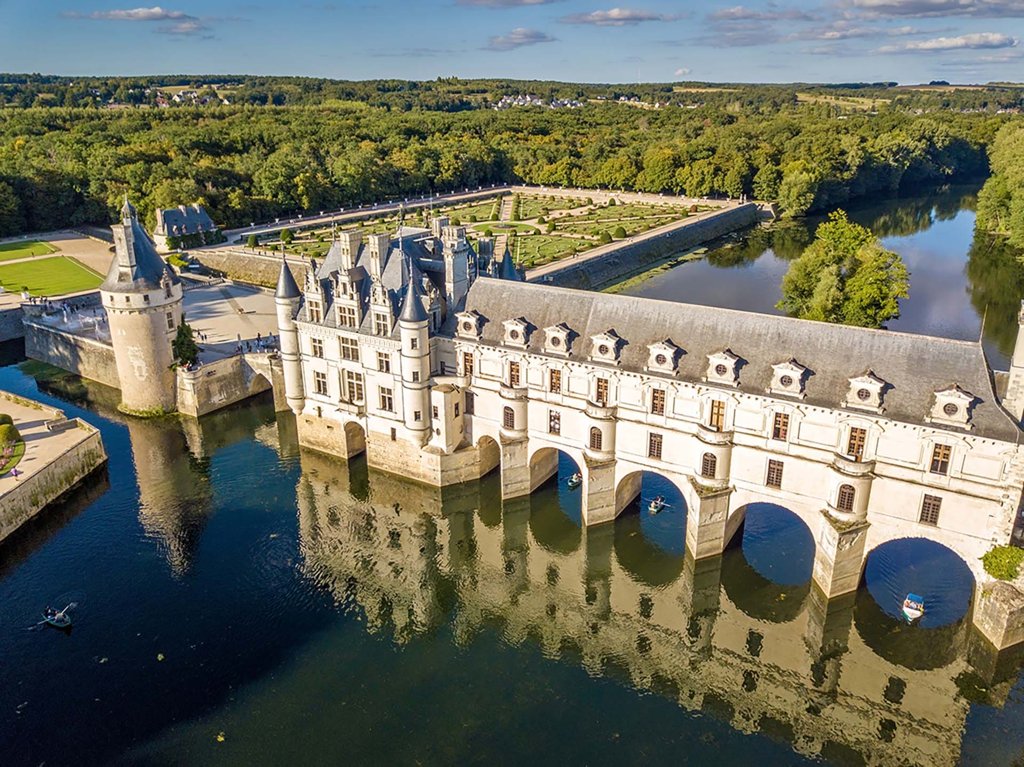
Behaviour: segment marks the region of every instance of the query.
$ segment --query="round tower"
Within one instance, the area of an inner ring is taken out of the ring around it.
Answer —
[[[182,287],[179,279],[157,254],[155,246],[139,222],[134,207],[126,200],[122,209],[120,222],[112,227],[116,253],[106,278],[100,287],[101,299],[107,315],[121,392],[121,410],[132,414],[148,415],[172,411],[176,409],[176,374],[172,367],[173,362],[172,341],[182,321]]]
[[[430,403],[430,362],[428,316],[423,304],[422,289],[422,276],[418,269],[410,265],[409,281],[399,319],[401,354],[402,391],[404,422],[413,439],[424,445],[429,437],[431,420]]]
[[[303,410],[305,401],[298,334],[295,318],[299,306],[301,294],[282,252],[282,262],[275,297],[286,398],[288,405],[295,415],[299,415]]]

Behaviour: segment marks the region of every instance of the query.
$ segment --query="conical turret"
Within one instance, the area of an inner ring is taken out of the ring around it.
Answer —
[[[280,342],[281,359],[283,368],[286,400],[290,409],[297,415],[301,413],[305,405],[304,388],[299,351],[298,329],[295,323],[295,317],[301,298],[301,293],[287,263],[282,249],[282,262],[275,296]]]

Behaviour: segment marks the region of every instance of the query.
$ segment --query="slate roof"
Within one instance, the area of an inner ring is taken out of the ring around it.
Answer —
[[[838,325],[703,306],[492,279],[480,277],[470,288],[465,309],[482,315],[482,341],[496,346],[503,342],[503,321],[523,317],[535,328],[529,336],[528,351],[543,354],[544,334],[540,329],[564,322],[577,334],[568,359],[590,360],[592,337],[613,329],[622,339],[620,369],[643,372],[650,356],[648,345],[668,339],[684,351],[678,362],[677,379],[702,383],[708,367],[708,355],[729,349],[741,359],[738,390],[764,396],[772,382],[773,365],[794,359],[808,368],[803,403],[840,409],[850,389],[850,380],[871,370],[890,385],[884,396],[884,418],[922,425],[934,404],[934,393],[958,384],[976,397],[970,434],[1017,443],[1021,430],[996,401],[991,373],[980,343],[927,336]],[[445,329],[454,333],[455,322],[450,320]],[[777,395],[773,398],[793,402],[793,398]]]
[[[113,258],[106,277],[99,289],[110,292],[127,292],[155,290],[160,288],[162,280],[166,274],[171,282],[177,284],[180,280],[160,256],[148,234],[139,222],[134,207],[126,201],[122,209],[122,221],[112,226],[117,241],[117,229],[122,228],[130,228],[133,242],[134,266],[130,268],[123,267],[117,253]]]
[[[185,235],[214,230],[215,226],[203,207],[195,203],[188,206],[157,210],[157,226],[154,233],[161,235]]]
[[[275,295],[276,298],[292,299],[299,297],[301,294],[297,284],[284,258],[282,258],[281,269]]]

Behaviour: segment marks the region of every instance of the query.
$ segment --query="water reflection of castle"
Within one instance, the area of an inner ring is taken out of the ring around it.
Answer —
[[[631,685],[675,698],[686,709],[712,714],[744,733],[760,732],[789,743],[798,753],[877,764],[956,764],[972,689],[988,688],[988,701],[1001,704],[1010,684],[995,685],[993,676],[1007,676],[989,668],[971,631],[969,617],[947,629],[895,638],[877,633],[878,615],[865,592],[826,603],[812,587],[767,590],[736,550],[709,561],[635,549],[649,546],[628,518],[611,525],[579,529],[557,509],[557,487],[500,508],[497,489],[483,482],[446,490],[413,484],[371,469],[368,482],[358,466],[304,451],[298,494],[301,547],[310,576],[330,589],[339,601],[359,606],[371,631],[388,629],[400,643],[452,621],[456,637],[467,642],[484,623],[501,622],[507,642],[536,641],[550,657],[573,656],[593,674],[623,673]]]

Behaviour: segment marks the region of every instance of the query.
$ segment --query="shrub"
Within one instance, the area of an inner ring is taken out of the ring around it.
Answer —
[[[991,576],[1000,580],[1012,580],[1017,577],[1024,558],[1024,549],[1013,546],[995,546],[986,553],[982,558],[984,569]]]
[[[617,202],[615,198],[610,198],[607,204],[610,207],[617,205]]]
[[[611,243],[612,239],[611,235],[606,231],[602,231],[599,236],[599,241],[602,245]]]
[[[468,216],[468,221],[471,223],[476,223],[477,221],[477,216],[474,214],[472,214]]]
[[[551,233],[556,231],[556,222],[552,221],[548,223],[547,228],[547,233]]]
[[[255,234],[250,234],[247,239],[247,247],[251,249],[256,249],[259,244],[259,237]]]
[[[0,425],[13,425],[13,418],[8,414],[4,413],[0,413]]]
[[[537,218],[537,223],[540,224],[545,224],[546,222],[546,218],[542,215]]]
[[[612,236],[616,239],[624,239],[627,235],[626,231],[623,226],[619,225],[614,231]]]
[[[483,236],[488,238],[492,238],[494,236],[491,228],[486,228],[483,233]]]
[[[586,205],[591,206],[594,204],[592,198],[588,197],[585,201]]]
[[[0,424],[0,446],[5,445],[14,445],[22,440],[20,433],[13,423]]]
[[[459,226],[461,225],[461,221],[458,217],[453,217],[449,223],[453,226]]]

